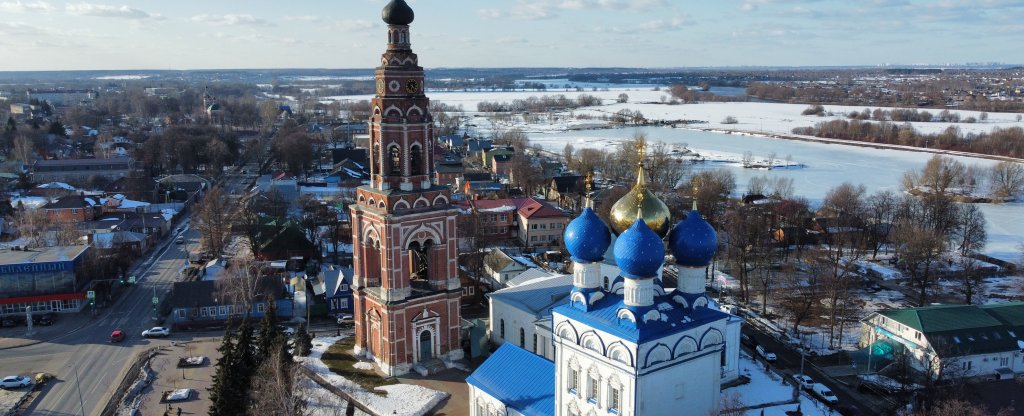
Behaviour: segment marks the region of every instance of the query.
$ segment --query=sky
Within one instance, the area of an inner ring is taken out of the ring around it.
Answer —
[[[461,0],[408,0],[417,15],[411,29],[413,45],[424,67],[621,67],[818,66],[928,64],[933,65],[981,62],[1024,63],[1024,0]],[[387,39],[380,12],[387,0],[205,0],[122,0],[106,3],[29,0],[0,0],[0,71],[31,70],[229,69],[238,68],[370,68],[376,65]]]

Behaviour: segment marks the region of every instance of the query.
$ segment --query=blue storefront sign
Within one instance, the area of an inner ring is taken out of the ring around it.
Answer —
[[[63,271],[70,271],[74,269],[74,262],[70,261],[66,261],[62,262],[30,263],[19,264],[0,265],[0,275],[34,273],[58,272]]]

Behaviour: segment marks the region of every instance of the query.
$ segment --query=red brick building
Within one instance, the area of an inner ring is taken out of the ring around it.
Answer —
[[[388,46],[375,73],[377,92],[372,102],[369,136],[370,184],[356,189],[356,203],[351,206],[354,255],[354,305],[356,352],[372,358],[382,371],[390,375],[406,374],[417,364],[430,368],[437,364],[437,359],[459,359],[463,355],[460,343],[460,309],[461,285],[457,270],[457,246],[456,217],[459,211],[451,203],[450,189],[433,184],[432,175],[435,141],[428,99],[424,94],[424,72],[411,48],[409,25],[414,17],[412,9],[402,0],[392,0],[384,9],[383,18],[388,27]]]
[[[42,207],[47,216],[47,219],[52,223],[79,223],[93,220],[98,208],[96,202],[91,198],[75,195],[68,195],[61,198]]]

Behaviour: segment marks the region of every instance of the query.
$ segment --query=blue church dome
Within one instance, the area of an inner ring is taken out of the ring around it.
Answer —
[[[642,218],[638,218],[631,227],[624,231],[616,240],[614,248],[615,261],[621,270],[623,276],[630,278],[647,278],[656,277],[657,271],[664,263],[665,249],[661,238],[646,224]]]
[[[692,210],[684,220],[677,224],[669,236],[669,245],[678,265],[688,267],[703,267],[709,265],[717,250],[717,233],[713,228],[696,210]]]
[[[597,262],[602,260],[607,249],[611,243],[611,234],[608,228],[589,206],[582,211],[581,215],[568,224],[564,233],[564,243],[573,260],[578,262],[587,263]]]

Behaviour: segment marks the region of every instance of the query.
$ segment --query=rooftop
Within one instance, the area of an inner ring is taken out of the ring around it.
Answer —
[[[74,246],[62,246],[38,248],[32,248],[26,251],[6,249],[0,250],[0,265],[8,265],[37,263],[71,261],[82,255],[89,247],[85,245],[78,245]]]
[[[544,358],[531,353],[507,341],[467,378],[467,383],[485,392],[525,416],[555,415],[554,378],[554,364]]]

